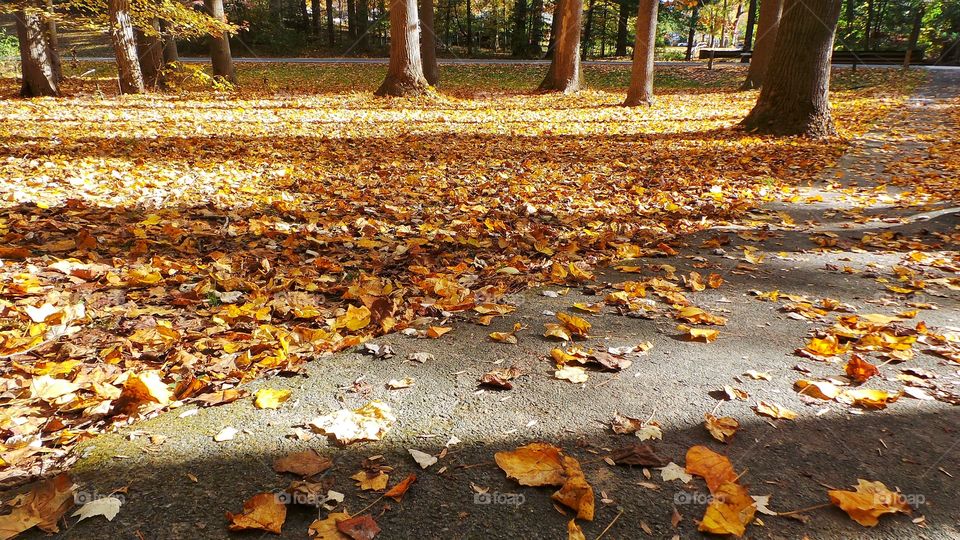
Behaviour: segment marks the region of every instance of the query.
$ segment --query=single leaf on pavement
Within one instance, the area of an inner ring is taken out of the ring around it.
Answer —
[[[535,442],[520,447],[512,451],[496,452],[495,457],[496,463],[508,476],[522,485],[531,486],[558,486],[563,484],[566,478],[560,449],[547,443]]]
[[[309,477],[324,472],[332,466],[332,462],[328,457],[321,456],[311,449],[306,451],[293,453],[275,460],[273,466],[274,471],[281,473],[287,472],[299,475],[303,477]]]
[[[417,478],[416,474],[411,473],[407,477],[387,491],[383,496],[389,497],[398,502],[400,502],[413,483],[416,482]]]
[[[858,479],[858,484],[854,491],[838,490],[831,490],[827,492],[832,503],[843,510],[855,521],[863,526],[872,527],[878,524],[880,515],[899,512],[909,514],[913,510],[901,493],[891,491],[881,482]]]
[[[731,463],[727,457],[717,453],[704,446],[697,445],[687,450],[685,472],[703,477],[711,493],[714,493],[722,484],[736,481],[737,475]]]
[[[254,403],[256,408],[261,409],[277,409],[283,403],[289,399],[292,393],[290,390],[284,389],[260,388],[255,394],[255,399]]]
[[[244,503],[242,512],[238,514],[227,512],[226,517],[229,522],[228,528],[230,531],[263,530],[279,535],[286,518],[286,507],[274,493],[258,493]]]
[[[392,409],[386,404],[376,401],[372,401],[366,405],[352,411],[343,409],[321,417],[316,418],[309,423],[310,427],[316,431],[335,438],[342,444],[348,444],[358,441],[375,441],[383,438],[396,421]]]
[[[369,515],[364,515],[336,522],[337,529],[354,540],[371,540],[378,535],[381,530],[373,518]]]
[[[709,413],[705,413],[705,426],[709,433],[717,440],[724,443],[729,443],[739,428],[739,422],[735,419],[731,417],[717,417]]]
[[[746,488],[733,482],[725,482],[712,491],[713,497],[708,506],[698,528],[699,531],[717,534],[731,534],[737,537],[742,537],[748,524],[753,520],[756,510],[755,502],[750,496]]]
[[[96,499],[85,504],[71,515],[74,517],[79,516],[78,522],[91,517],[100,516],[105,517],[108,521],[112,521],[119,511],[123,501],[115,497],[109,496]]]

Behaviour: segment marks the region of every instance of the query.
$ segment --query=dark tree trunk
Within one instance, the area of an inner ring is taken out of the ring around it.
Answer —
[[[527,33],[527,24],[528,20],[527,5],[527,0],[515,0],[514,11],[513,32],[511,38],[511,47],[513,55],[519,57],[525,56],[528,52],[529,40]]]
[[[466,0],[466,28],[467,50],[467,55],[469,56],[473,54],[473,50],[472,11],[471,0]]]
[[[268,0],[268,13],[270,22],[276,25],[281,25],[283,16],[283,9],[282,0]]]
[[[165,84],[163,80],[164,54],[164,47],[160,33],[160,24],[158,19],[153,18],[151,22],[153,28],[151,32],[147,32],[140,29],[136,29],[137,48],[142,76],[146,85],[150,87],[161,87]]]
[[[223,32],[220,36],[212,35],[209,36],[209,46],[214,76],[219,77],[233,84],[237,82],[235,70],[233,63],[229,40],[229,33]],[[204,4],[208,14],[216,20],[226,21],[223,5],[223,0],[204,0]]]
[[[347,0],[347,34],[351,41],[355,40],[357,36],[357,26],[356,7],[355,0]]]
[[[21,97],[55,96],[59,94],[58,81],[53,70],[50,44],[46,36],[39,3],[35,0],[28,0],[20,11],[15,14],[21,61],[22,78]]]
[[[630,85],[624,106],[652,105],[653,97],[654,61],[659,0],[639,0],[634,51]]]
[[[451,19],[451,12],[453,5],[453,0],[446,0],[445,6],[444,29],[444,48],[449,49],[451,45],[450,37]]]
[[[586,61],[588,52],[591,46],[592,38],[592,30],[594,14],[594,8],[595,0],[589,0],[589,6],[587,10],[587,15],[583,33],[581,52],[581,59]]]
[[[577,92],[581,86],[581,76],[579,52],[583,9],[582,0],[559,0],[559,21],[553,57],[547,74],[539,89],[543,91],[560,91],[566,93]]]
[[[780,21],[784,5],[784,0],[761,0],[756,41],[751,59],[747,77],[741,88],[746,89],[758,88],[762,86],[769,65],[775,49]],[[798,6],[794,9],[804,9],[803,6]]]
[[[750,0],[749,3],[747,19],[744,40],[743,51],[747,52],[751,50],[753,45],[753,38],[756,21],[757,0]]]
[[[435,33],[434,20],[434,0],[420,0],[420,13],[421,25],[420,45],[421,57],[423,64],[423,73],[428,83],[432,86],[437,86],[439,81],[439,72],[436,53],[436,44],[437,38]]]
[[[615,49],[615,56],[626,56],[628,31],[628,22],[629,14],[627,6],[627,0],[621,0],[618,4],[618,20]]]
[[[695,36],[696,38],[696,28],[699,21],[699,15],[700,3],[698,2],[694,7],[691,13],[687,45],[685,56],[685,60],[689,62],[692,58]]]
[[[750,131],[780,135],[804,135],[817,138],[836,135],[828,100],[831,56],[842,0],[786,0],[772,59],[756,105],[742,123]]]
[[[171,32],[169,23],[161,20],[160,22],[163,41],[163,55],[164,63],[168,65],[179,62],[179,55],[175,35]]]
[[[852,26],[855,20],[856,0],[845,0],[845,31],[844,29],[845,36],[843,37],[848,37],[852,32]]]
[[[63,77],[62,64],[59,49],[59,42],[56,19],[53,17],[48,17],[45,22],[49,54],[50,54],[52,71],[55,79],[58,83],[62,81]],[[55,8],[53,0],[46,0],[46,11],[51,14],[55,14]]]
[[[307,9],[306,4],[306,0],[297,0],[297,10],[301,20],[301,25],[303,28],[303,30],[309,32],[310,26],[310,18]]]
[[[321,17],[320,19],[321,5],[320,0],[311,0],[311,31],[315,36],[319,36],[321,31]]]
[[[333,0],[326,0],[326,19],[328,38],[328,42],[331,47],[335,46],[335,32],[334,28],[333,5]]]
[[[875,9],[874,0],[867,0],[867,17],[865,27],[865,49],[869,51],[873,49],[873,27],[875,15]]]
[[[422,94],[428,89],[428,83],[424,76],[420,53],[420,34],[418,26],[418,12],[416,0],[398,0],[391,4],[390,15],[390,57],[388,71],[384,81],[375,93],[378,96],[405,96]]]
[[[530,34],[528,53],[531,57],[538,57],[542,52],[543,24],[543,0],[533,0],[531,9]]]
[[[547,50],[545,54],[545,59],[553,59],[556,46],[557,35],[559,31],[561,15],[560,6],[562,0],[556,0],[553,16],[551,23],[550,32]]]
[[[356,0],[356,5],[357,11],[356,15],[357,27],[357,48],[361,51],[365,51],[369,49],[369,38],[368,34],[369,20],[369,7],[368,0]]]
[[[144,92],[144,82],[138,59],[137,48],[134,31],[129,9],[129,0],[108,0],[108,12],[110,36],[116,58],[120,89],[121,94],[135,94]]]
[[[903,64],[903,69],[908,69],[911,63],[913,54],[917,46],[917,44],[922,25],[922,21],[924,14],[924,7],[922,4],[915,7],[913,23]]]

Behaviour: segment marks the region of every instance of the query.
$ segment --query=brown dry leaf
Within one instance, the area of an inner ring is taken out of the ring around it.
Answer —
[[[756,510],[755,502],[744,487],[732,482],[727,482],[719,486],[712,492],[713,496],[698,527],[698,531],[716,534],[731,534],[737,537],[742,537],[748,524],[753,520]]]
[[[715,329],[706,329],[694,328],[684,324],[677,325],[677,330],[683,333],[685,333],[687,338],[692,341],[702,341],[706,343],[710,343],[714,341],[719,337],[720,331]]]
[[[354,540],[371,540],[379,534],[381,530],[373,518],[369,515],[365,515],[339,521],[336,522],[337,529],[342,533]]]
[[[255,396],[254,404],[257,409],[275,409],[279,408],[281,404],[288,400],[292,394],[291,390],[283,389],[261,388],[255,392]]]
[[[709,413],[705,413],[705,427],[716,440],[725,443],[729,443],[739,428],[739,422],[735,419],[731,417],[717,417]]]
[[[413,483],[416,482],[417,478],[416,474],[412,473],[387,491],[384,495],[385,497],[389,497],[398,502],[400,502]]]
[[[585,478],[577,460],[569,456],[563,455],[562,460],[563,467],[566,478],[561,488],[551,496],[552,499],[576,511],[576,518],[591,521],[594,517],[595,507],[594,491]]]
[[[685,469],[687,473],[703,477],[711,493],[715,492],[721,485],[731,482],[735,482],[738,476],[728,458],[711,450],[705,446],[697,445],[687,450]]]
[[[255,495],[243,504],[243,510],[241,514],[226,513],[226,518],[230,522],[227,528],[231,531],[262,530],[279,535],[286,518],[286,507],[274,493],[260,493]]]
[[[39,482],[29,491],[10,500],[6,503],[14,508],[9,514],[0,516],[0,538],[11,538],[30,529],[35,526],[48,533],[54,533],[59,532],[58,521],[74,504],[74,491],[76,487],[70,475],[64,472],[52,478]]]
[[[901,397],[902,393],[893,393],[876,389],[871,389],[858,388],[845,390],[835,399],[840,402],[857,406],[866,409],[878,410],[886,408],[888,404],[895,402]]]
[[[586,540],[586,539],[582,530],[579,526],[574,520],[570,520],[567,525],[568,536],[568,540]]]
[[[524,328],[522,324],[518,322],[514,326],[512,332],[493,332],[488,336],[495,341],[503,343],[516,344],[518,343],[516,333]]]
[[[881,482],[858,479],[858,484],[854,491],[838,490],[829,490],[828,495],[832,503],[842,509],[855,521],[863,526],[872,527],[878,524],[880,515],[899,512],[910,514],[912,509],[900,493],[891,491]]]
[[[836,385],[826,381],[815,381],[800,379],[794,383],[795,390],[800,394],[824,400],[831,400],[840,395],[841,391]]]
[[[509,390],[513,388],[513,385],[510,381],[522,374],[521,370],[516,367],[510,367],[508,368],[494,369],[484,374],[479,380],[479,384],[499,389]]]
[[[558,486],[563,484],[566,477],[560,449],[547,443],[535,442],[520,447],[512,451],[496,452],[495,457],[496,463],[508,476],[522,485],[531,486]]]
[[[782,419],[793,420],[797,417],[797,413],[791,410],[774,403],[763,400],[758,400],[754,410],[759,414],[777,419]]]
[[[388,483],[389,475],[381,471],[373,472],[362,470],[350,477],[350,478],[358,482],[358,486],[361,490],[368,491],[366,490],[380,491],[385,489]]]
[[[288,472],[299,475],[303,477],[309,477],[324,472],[332,466],[332,461],[328,458],[318,454],[313,450],[293,453],[275,460],[273,466],[274,471],[281,473]]]
[[[631,445],[612,450],[608,457],[611,460],[617,465],[630,465],[648,467],[664,467],[671,461],[658,455],[650,445],[636,443]]]
[[[341,513],[332,513],[324,520],[316,520],[309,525],[308,532],[309,536],[318,540],[349,540],[350,537],[340,532],[337,527],[337,523],[350,519],[350,515],[345,512]]]
[[[863,383],[871,377],[879,375],[879,369],[874,365],[866,361],[860,356],[856,354],[852,354],[845,368],[846,375],[858,383]]]

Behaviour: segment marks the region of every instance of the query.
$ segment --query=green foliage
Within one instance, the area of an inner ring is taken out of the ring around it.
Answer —
[[[9,35],[2,29],[0,29],[0,59],[11,59],[19,56],[19,42],[16,36]]]

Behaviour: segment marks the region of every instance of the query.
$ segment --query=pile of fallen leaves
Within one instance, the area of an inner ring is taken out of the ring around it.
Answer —
[[[472,99],[437,96],[414,102],[376,100],[366,94],[267,96],[258,94],[65,98],[0,102],[0,147],[6,156],[0,192],[0,482],[13,485],[52,468],[80,439],[191,401],[208,407],[245,397],[236,385],[268,373],[296,373],[304,362],[362,343],[372,336],[394,331],[440,339],[455,318],[485,322],[512,310],[498,301],[505,294],[537,283],[582,284],[592,268],[610,261],[662,253],[661,241],[741,216],[747,208],[780,195],[782,183],[808,179],[843,151],[844,142],[762,138],[731,129],[748,110],[756,95],[723,90],[664,96],[655,109],[637,110],[614,107],[620,96],[599,91],[570,96],[502,96]],[[903,98],[891,84],[836,94],[836,114],[848,133],[857,133]],[[604,301],[632,312],[648,309],[640,294],[626,287]],[[678,303],[677,319],[693,324],[721,324],[711,316]],[[715,340],[715,329],[689,328],[691,339]],[[571,317],[555,335],[588,331]],[[648,283],[653,291],[669,300],[676,285]]]

